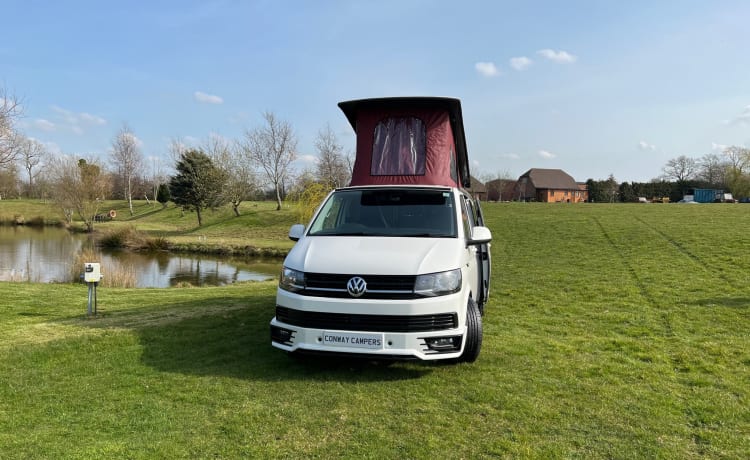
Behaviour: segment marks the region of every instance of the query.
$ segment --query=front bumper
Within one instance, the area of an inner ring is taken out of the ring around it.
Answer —
[[[431,360],[459,358],[463,349],[466,335],[465,310],[460,293],[433,298],[403,301],[363,300],[319,298],[305,297],[279,289],[277,300],[279,312],[283,311],[283,318],[292,318],[293,324],[282,321],[277,314],[270,322],[272,346],[290,352],[299,352],[321,354],[341,354],[369,357],[373,359],[410,359]],[[456,318],[452,321],[445,321],[446,317]]]

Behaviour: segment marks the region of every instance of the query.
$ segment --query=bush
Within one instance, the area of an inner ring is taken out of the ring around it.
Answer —
[[[122,228],[110,230],[102,234],[96,243],[100,247],[115,249],[146,250],[146,251],[163,250],[167,250],[171,247],[169,241],[163,237],[150,237],[146,234],[135,229],[136,228],[131,226]]]
[[[298,215],[301,223],[306,224],[309,222],[318,206],[320,205],[330,191],[330,188],[322,184],[315,182],[311,182],[306,185],[303,192],[299,194],[298,207]]]

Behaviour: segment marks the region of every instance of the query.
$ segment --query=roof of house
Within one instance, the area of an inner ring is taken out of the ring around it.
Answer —
[[[487,191],[486,185],[473,176],[470,176],[471,182],[471,186],[467,189],[470,191],[476,193],[486,193]]]
[[[572,176],[559,169],[552,169],[532,168],[519,177],[528,177],[534,188],[539,189],[573,190],[577,190],[579,189],[578,185]]]

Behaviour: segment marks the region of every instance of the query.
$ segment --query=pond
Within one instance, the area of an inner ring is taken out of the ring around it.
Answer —
[[[265,280],[277,277],[281,267],[281,260],[260,260],[204,255],[159,253],[146,253],[101,249],[101,260],[84,261],[101,263],[104,276],[114,267],[126,267],[135,274],[135,287],[166,287],[184,284],[196,286],[232,284],[236,282]],[[94,246],[88,235],[71,233],[64,229],[47,227],[37,228],[18,226],[0,226],[0,281],[61,282],[73,281],[74,273],[83,272],[83,267],[73,267],[73,260],[83,248]]]

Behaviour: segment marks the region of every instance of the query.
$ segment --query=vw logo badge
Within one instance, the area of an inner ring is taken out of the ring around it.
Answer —
[[[349,294],[353,297],[357,298],[362,296],[366,291],[366,281],[362,278],[357,276],[350,279],[347,283],[347,290]]]

